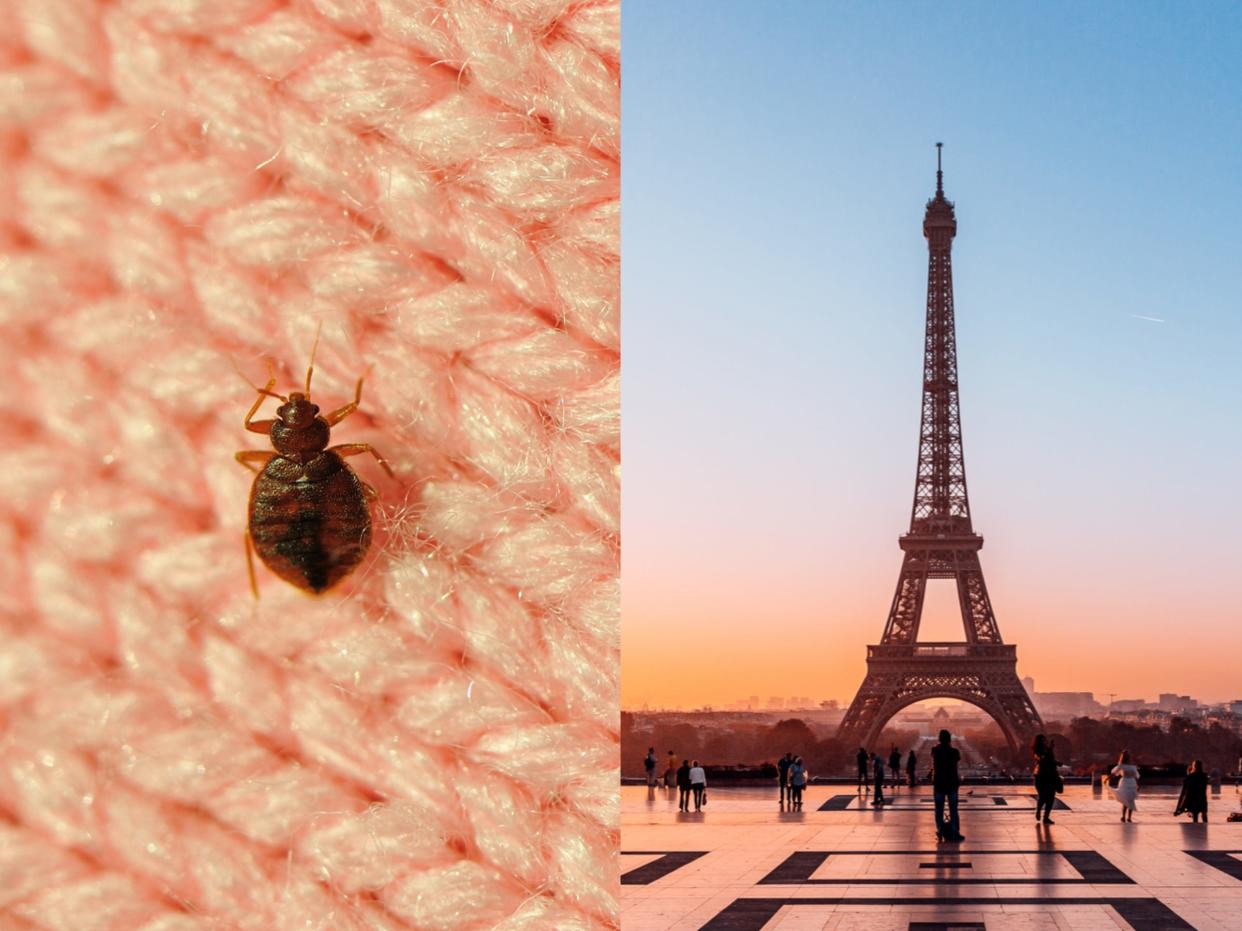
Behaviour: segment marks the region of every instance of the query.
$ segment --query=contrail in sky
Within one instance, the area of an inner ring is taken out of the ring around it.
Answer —
[[[1135,314],[1132,313],[1128,315],[1133,318],[1156,323],[1162,323],[1167,322],[1163,319],[1150,316]]]

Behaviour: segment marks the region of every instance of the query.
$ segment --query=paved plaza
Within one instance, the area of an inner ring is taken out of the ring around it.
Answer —
[[[878,811],[848,786],[812,786],[806,791],[801,812],[780,812],[775,788],[711,788],[703,813],[678,814],[675,791],[622,788],[622,926],[625,931],[948,931],[1071,931],[1186,931],[1242,931],[1242,824],[1224,821],[1242,799],[1231,785],[1209,798],[1211,823],[1195,825],[1173,816],[1176,788],[1152,787],[1141,793],[1133,825],[1119,823],[1119,808],[1107,793],[1087,786],[1068,786],[1048,827],[1034,823],[1034,792],[1022,786],[964,786],[961,804],[963,844],[936,844],[930,788],[903,788],[887,795],[893,803]]]

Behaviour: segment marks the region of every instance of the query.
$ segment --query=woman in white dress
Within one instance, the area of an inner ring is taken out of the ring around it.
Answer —
[[[1121,822],[1131,822],[1133,813],[1136,807],[1139,774],[1137,767],[1132,764],[1129,751],[1125,750],[1121,754],[1118,765],[1113,768],[1112,774],[1119,777],[1119,783],[1114,790],[1114,796],[1122,806]]]

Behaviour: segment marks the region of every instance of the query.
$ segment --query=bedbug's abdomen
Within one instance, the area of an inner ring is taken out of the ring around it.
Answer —
[[[276,455],[255,479],[251,494],[249,522],[250,532],[256,552],[273,572],[290,583],[318,593],[327,589],[351,572],[362,561],[370,545],[371,527],[367,504],[360,480],[344,461],[334,452],[323,452],[305,465]]]

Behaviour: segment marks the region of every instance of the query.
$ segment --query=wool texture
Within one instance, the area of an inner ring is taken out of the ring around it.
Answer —
[[[619,447],[619,12],[614,0],[0,0],[0,704],[0,928],[69,931],[252,929],[581,929],[617,926]],[[242,543],[252,475],[233,461],[234,451],[270,445],[240,425],[272,363],[281,393],[299,389],[317,327],[322,327],[311,396],[326,412],[353,399],[354,380],[368,371],[360,410],[333,429],[332,443],[371,442],[394,466],[391,480],[366,456],[349,460],[378,491],[373,548],[354,576],[318,598],[291,587],[256,564],[261,599],[251,598]]]

